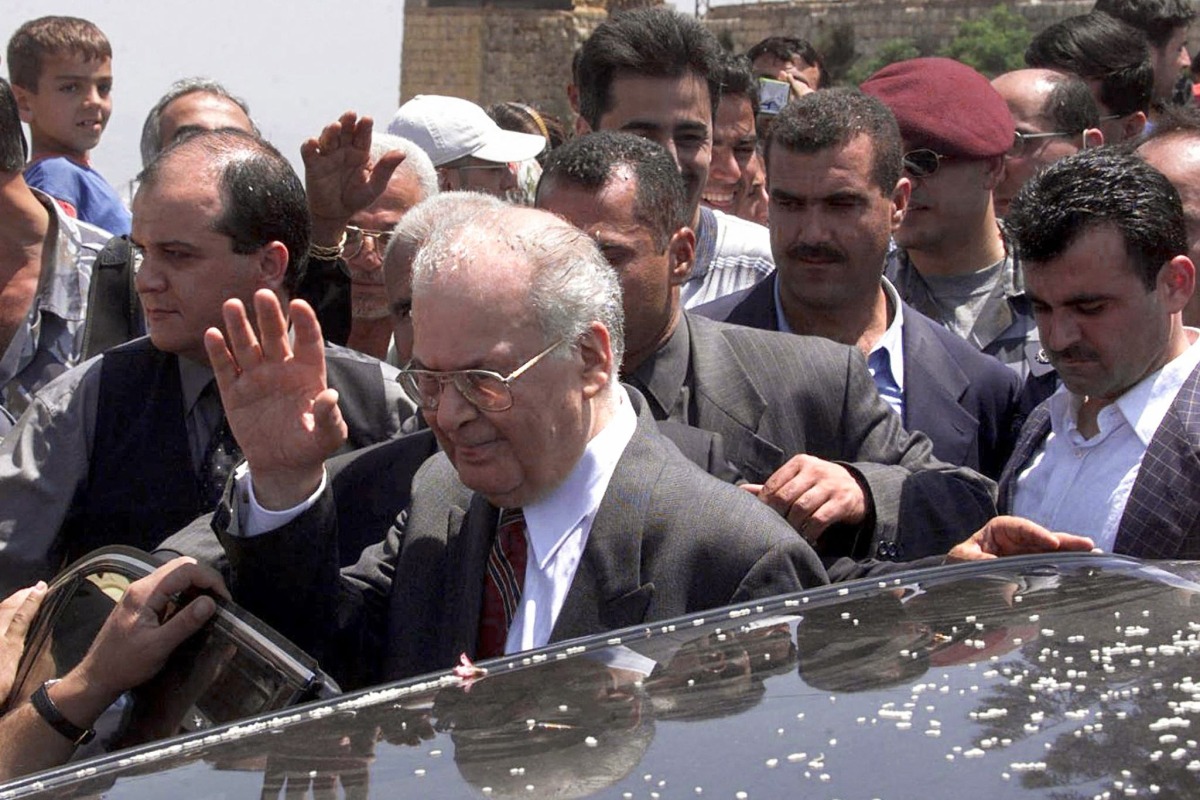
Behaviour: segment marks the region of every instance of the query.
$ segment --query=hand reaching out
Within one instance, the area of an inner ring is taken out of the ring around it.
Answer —
[[[1072,534],[1053,532],[1027,519],[1013,516],[999,516],[990,520],[969,538],[952,548],[946,557],[949,562],[992,559],[1005,556],[1065,551],[1092,551],[1095,545],[1089,538]]]

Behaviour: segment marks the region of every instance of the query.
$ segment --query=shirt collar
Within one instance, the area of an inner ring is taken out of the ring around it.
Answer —
[[[1184,382],[1200,362],[1200,343],[1193,341],[1185,351],[1155,372],[1147,376],[1117,399],[1115,404],[1144,445],[1148,446]],[[1184,335],[1190,334],[1189,339],[1194,339],[1200,332],[1195,329],[1187,328]]]
[[[903,305],[895,288],[885,276],[881,281],[883,290],[886,297],[889,309],[893,311],[892,319],[884,333],[872,348],[871,353],[883,350],[886,354],[889,368],[894,382],[900,391],[904,391],[904,367],[902,330],[903,322]]]
[[[687,376],[690,360],[690,335],[688,327],[687,312],[681,314],[674,331],[663,345],[634,370],[632,377],[640,390],[644,389],[649,401],[658,405],[661,414],[670,416],[678,401]]]
[[[204,390],[214,379],[214,372],[207,366],[182,357],[176,357],[178,366],[184,403],[185,416],[190,413]]]
[[[544,570],[567,537],[586,519],[595,515],[620,458],[633,435],[638,420],[624,388],[618,384],[613,387],[616,403],[612,419],[587,444],[583,454],[565,480],[544,498],[523,507],[531,547],[539,569]]]

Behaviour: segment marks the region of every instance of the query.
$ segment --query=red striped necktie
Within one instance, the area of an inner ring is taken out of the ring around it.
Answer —
[[[528,549],[525,520],[521,508],[503,509],[500,516],[497,532],[488,559],[477,651],[477,658],[490,658],[504,654],[509,628],[516,613],[523,587]]]

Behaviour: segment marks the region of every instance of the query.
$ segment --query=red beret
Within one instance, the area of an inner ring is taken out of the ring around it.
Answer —
[[[892,64],[876,72],[861,85],[860,90],[879,99],[893,111],[907,146],[913,148],[928,148],[940,154],[965,158],[989,158],[1007,153],[1014,142],[1015,123],[1005,101],[984,76],[968,66],[952,59],[932,57],[912,59]]]

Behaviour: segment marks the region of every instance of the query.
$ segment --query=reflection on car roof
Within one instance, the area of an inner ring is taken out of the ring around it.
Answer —
[[[1195,796],[1200,774],[1195,718],[1200,714],[1200,587],[1195,564],[1175,565],[1173,573],[1120,557],[1075,554],[1016,558],[919,571],[820,589],[573,642],[483,664],[486,674],[471,679],[444,672],[85,762],[0,788],[0,795],[102,793],[107,797],[270,796],[323,790],[436,797],[780,797],[992,797]]]

